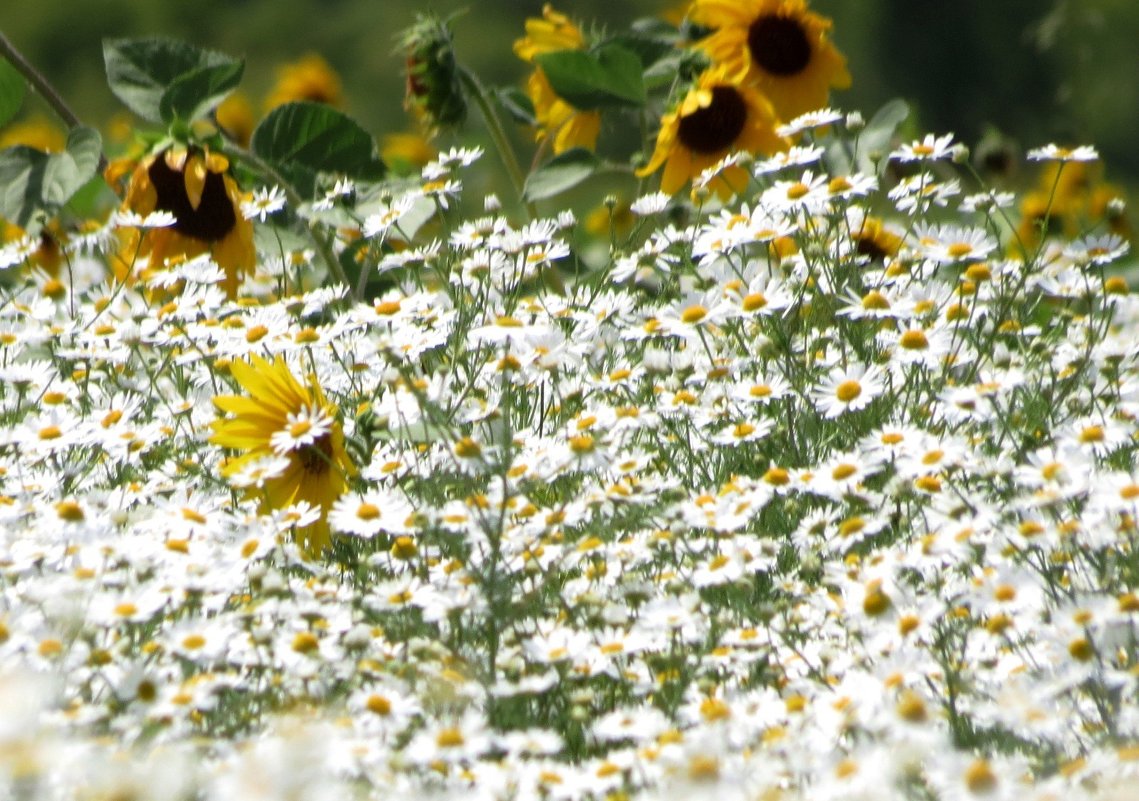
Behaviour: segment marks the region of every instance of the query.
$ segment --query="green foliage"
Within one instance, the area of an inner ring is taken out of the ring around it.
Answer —
[[[346,115],[325,105],[309,102],[293,102],[279,107],[268,114],[253,133],[252,149],[261,158],[292,175],[310,175],[321,172],[339,173],[366,180],[374,180],[383,177],[386,168],[377,155],[374,139],[359,124]]]
[[[606,44],[593,51],[567,50],[538,55],[534,59],[541,67],[555,92],[579,110],[642,105],[646,100],[642,63],[637,54],[618,44]]]
[[[0,126],[4,125],[18,113],[22,105],[27,89],[26,82],[16,69],[5,61],[0,60]]]
[[[580,184],[596,172],[600,162],[594,154],[582,148],[574,148],[557,156],[530,174],[526,181],[523,193],[528,200],[540,200],[549,198],[566,191]]]
[[[101,137],[95,130],[79,126],[69,133],[65,151],[53,155],[27,146],[12,147],[0,152],[0,215],[25,228],[36,228],[42,223],[36,212],[55,213],[64,206],[79,190],[96,176],[101,156]]]
[[[145,39],[109,39],[104,42],[104,59],[108,83],[113,93],[132,111],[148,121],[170,123],[175,115],[185,119],[208,110],[222,100],[237,84],[242,74],[242,63],[225,54],[199,48],[177,40],[162,38]]]
[[[244,62],[237,61],[202,67],[183,74],[174,80],[163,93],[159,103],[162,120],[168,124],[178,120],[192,120],[205,116],[236,88],[240,81],[244,70]]]

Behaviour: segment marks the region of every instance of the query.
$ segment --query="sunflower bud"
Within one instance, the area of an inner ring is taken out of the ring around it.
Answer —
[[[442,130],[457,127],[466,119],[467,107],[458,66],[454,52],[452,34],[446,22],[433,15],[420,15],[415,24],[403,32],[400,41],[405,55],[406,83],[405,107],[414,114],[432,135]]]

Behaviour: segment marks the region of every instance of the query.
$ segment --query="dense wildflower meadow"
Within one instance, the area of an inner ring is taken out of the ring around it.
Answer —
[[[916,132],[901,101],[864,114],[834,110],[851,79],[829,23],[800,0],[698,0],[676,18],[602,33],[549,7],[520,30],[514,49],[529,76],[515,88],[489,88],[460,64],[445,20],[426,17],[400,38],[416,135],[385,152],[335,104],[336,80],[318,60],[284,75],[271,111],[252,122],[237,93],[241,61],[169,39],[107,41],[108,83],[135,118],[132,136],[116,145],[76,120],[54,149],[19,143],[0,153],[0,214],[10,222],[0,256],[0,784],[8,799],[323,799],[356,798],[1030,801],[1139,798],[1139,471],[1139,304],[1131,292],[1127,209],[1091,145],[1044,143],[1026,154],[1021,185],[1003,186],[951,132]],[[0,81],[9,97],[35,73],[10,55]],[[595,185],[614,188],[592,214],[564,200]],[[641,152],[613,154],[620,133],[641,131]],[[490,173],[503,190],[484,197],[463,186]],[[537,134],[531,153],[510,145],[514,128]]]

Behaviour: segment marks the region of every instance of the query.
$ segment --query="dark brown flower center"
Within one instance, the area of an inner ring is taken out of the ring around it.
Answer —
[[[297,456],[305,473],[309,475],[321,476],[327,473],[331,467],[333,455],[331,434],[326,433],[309,444],[298,449]]]
[[[148,169],[148,175],[157,195],[156,210],[169,212],[175,217],[174,230],[186,236],[208,242],[214,242],[224,239],[236,225],[237,219],[235,210],[226,190],[223,175],[207,171],[200,202],[195,210],[186,191],[184,172],[174,170],[167,164],[164,154],[159,154]]]
[[[870,235],[855,236],[856,252],[858,255],[867,256],[873,261],[884,261],[886,257],[892,255],[878,240],[876,236]]]
[[[712,103],[680,119],[678,135],[681,143],[691,151],[700,154],[714,154],[728,149],[737,139],[745,127],[748,112],[746,102],[737,90],[730,86],[717,86],[712,89]]]
[[[752,58],[764,71],[779,77],[790,77],[798,74],[806,68],[811,58],[811,46],[805,29],[798,19],[767,14],[758,18],[749,26],[748,45]]]

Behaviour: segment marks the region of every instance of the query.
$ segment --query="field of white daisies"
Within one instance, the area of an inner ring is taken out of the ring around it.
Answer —
[[[828,93],[851,82],[825,21],[799,0],[695,1],[684,22],[598,35],[548,7],[514,48],[534,69],[525,92],[490,91],[456,61],[446,23],[427,17],[405,35],[409,107],[424,132],[444,136],[467,115],[480,115],[491,144],[385,158],[347,115],[299,90],[244,136],[226,121],[241,62],[173,40],[111,40],[104,45],[109,85],[141,122],[137,142],[107,163],[100,134],[75,122],[56,152],[21,144],[0,152],[0,215],[8,218],[0,308],[0,797],[15,799],[582,799],[1118,801],[1139,797],[1139,477],[1135,465],[1139,403],[1139,326],[1123,198],[1107,185],[1094,147],[1046,145],[1025,154],[1035,187],[1010,190],[983,180],[970,151],[950,133],[910,133],[901,102],[866,116],[832,110]],[[623,164],[595,154],[602,121],[623,114],[651,122],[644,152]],[[639,191],[580,220],[561,199],[613,174]],[[509,123],[537,131],[535,167],[525,172],[505,135]],[[463,190],[489,171],[514,182],[514,197]],[[0,74],[0,90],[30,81],[27,64]]]

